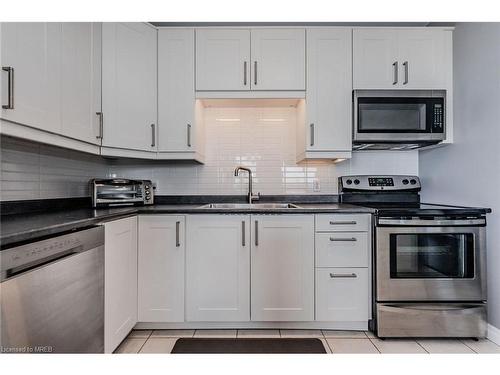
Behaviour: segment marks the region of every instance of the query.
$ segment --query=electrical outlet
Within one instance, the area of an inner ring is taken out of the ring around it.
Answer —
[[[320,182],[319,179],[315,178],[313,181],[313,191],[316,192],[320,192],[321,190]]]

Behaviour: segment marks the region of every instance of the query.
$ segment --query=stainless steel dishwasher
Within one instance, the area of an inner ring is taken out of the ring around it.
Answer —
[[[1,283],[0,288],[1,320],[1,331],[0,352],[7,353],[100,353],[104,352],[104,228],[98,226],[5,249],[0,252]]]

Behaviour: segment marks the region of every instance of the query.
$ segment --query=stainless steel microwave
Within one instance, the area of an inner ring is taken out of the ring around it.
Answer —
[[[354,149],[368,149],[381,148],[381,144],[392,146],[396,149],[415,148],[437,143],[445,139],[446,117],[446,92],[442,90],[356,90],[353,94],[354,115],[353,138]]]

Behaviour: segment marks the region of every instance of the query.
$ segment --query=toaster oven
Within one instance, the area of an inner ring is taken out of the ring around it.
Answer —
[[[94,179],[90,181],[90,190],[92,194],[92,201],[93,207],[117,206],[122,205],[150,205],[154,203],[154,188],[152,182],[149,180],[112,179]]]

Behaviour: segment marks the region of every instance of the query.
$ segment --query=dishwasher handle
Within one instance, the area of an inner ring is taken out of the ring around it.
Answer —
[[[33,262],[27,263],[20,266],[7,269],[2,273],[1,277],[1,281],[4,281],[32,270],[38,268],[57,262],[65,258],[78,254],[83,251],[83,246],[81,245],[74,248],[66,250],[62,252],[37,260]]]

